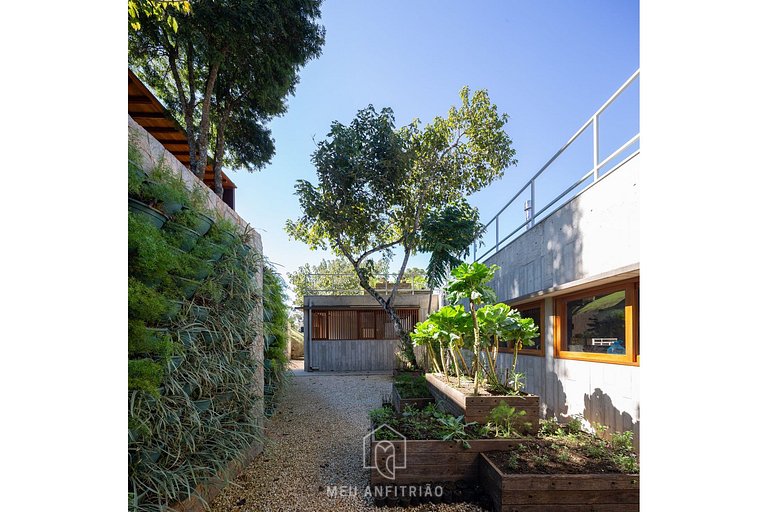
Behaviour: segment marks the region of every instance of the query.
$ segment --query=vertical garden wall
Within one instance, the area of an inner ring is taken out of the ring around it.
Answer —
[[[264,411],[264,379],[270,384],[281,379],[281,361],[264,364],[264,264],[259,237],[236,214],[220,201],[158,143],[129,119],[128,308],[128,350],[129,354],[128,415],[129,511],[165,510],[168,505],[181,502],[197,502],[211,497],[211,482],[232,474],[233,466],[246,461],[260,449]],[[279,317],[280,306],[270,305],[270,318]],[[277,346],[275,335],[267,338]],[[275,283],[270,283],[271,293],[275,293]]]

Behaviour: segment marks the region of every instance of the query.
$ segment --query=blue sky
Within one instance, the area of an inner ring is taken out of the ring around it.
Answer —
[[[321,9],[327,33],[323,54],[300,71],[301,81],[285,115],[271,122],[277,152],[270,165],[258,173],[229,173],[237,185],[237,211],[261,233],[265,254],[284,274],[307,262],[314,263],[331,254],[308,249],[303,243],[289,240],[283,229],[286,219],[301,216],[293,188],[297,179],[314,180],[315,172],[310,160],[315,141],[324,137],[334,119],[347,124],[358,110],[372,103],[376,108],[393,107],[398,126],[417,118],[426,123],[458,102],[458,92],[463,85],[488,89],[492,101],[511,118],[506,127],[517,153],[518,165],[507,170],[504,178],[469,199],[480,210],[482,219],[487,222],[639,66],[639,10],[637,1],[497,1],[493,2],[425,1],[391,1],[383,2],[359,1],[327,1]],[[624,135],[637,128],[637,113],[624,115],[618,102],[615,115],[607,115],[600,129],[606,140],[604,147],[611,152],[609,135]],[[577,166],[569,167],[570,160],[552,171],[552,187],[585,173],[591,141],[583,141]],[[417,255],[409,266],[426,266],[427,256]],[[637,86],[624,103],[637,102]],[[512,213],[522,216],[521,208]]]

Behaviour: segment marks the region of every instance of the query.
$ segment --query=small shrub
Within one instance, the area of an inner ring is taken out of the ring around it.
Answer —
[[[395,377],[395,386],[402,398],[427,398],[431,396],[429,389],[427,385],[426,378],[422,375],[401,374]]]
[[[514,408],[503,402],[489,412],[488,429],[494,432],[495,437],[507,438],[512,437],[519,437],[523,431],[531,428],[531,422],[526,422],[523,417],[527,414],[524,410],[518,411],[515,407]]]
[[[164,369],[162,365],[148,358],[133,360],[128,360],[128,390],[143,390],[155,396],[159,396],[159,386],[162,380],[164,373]]]
[[[130,319],[140,320],[149,323],[157,323],[169,309],[169,304],[167,299],[161,294],[135,278],[129,276],[128,283],[128,310]]]
[[[381,407],[383,408],[377,408],[369,411],[369,417],[375,428],[384,424],[389,424],[393,422],[394,418],[394,411],[389,408]]]

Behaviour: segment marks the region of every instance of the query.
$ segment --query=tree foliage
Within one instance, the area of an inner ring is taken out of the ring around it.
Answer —
[[[469,255],[469,248],[474,241],[480,238],[485,231],[485,227],[480,222],[478,208],[471,207],[463,197],[460,201],[446,205],[441,208],[428,212],[423,223],[422,232],[419,242],[418,251],[430,254],[430,258],[426,271],[426,279],[430,288],[436,288],[443,284],[449,272],[462,263],[463,259]]]
[[[359,280],[351,263],[344,258],[335,258],[330,260],[322,259],[318,265],[305,264],[299,267],[297,271],[288,273],[288,280],[296,295],[295,305],[300,307],[303,303],[303,296],[314,294],[321,290],[334,290],[336,295],[355,295],[360,293]],[[377,261],[371,261],[371,276],[389,273],[389,261],[383,258]]]
[[[304,214],[297,221],[287,221],[286,229],[291,237],[305,242],[312,248],[330,248],[353,264],[361,284],[388,312],[402,341],[401,352],[412,365],[415,361],[410,342],[392,306],[411,254],[419,249],[427,216],[439,212],[447,204],[460,204],[464,197],[481,189],[502,176],[505,168],[515,163],[511,140],[503,128],[508,115],[499,113],[484,89],[471,94],[466,86],[460,92],[461,106],[450,108],[446,117],[438,117],[422,128],[418,120],[396,129],[393,110],[384,107],[379,113],[372,105],[361,110],[349,125],[333,122],[327,140],[320,141],[312,159],[317,171],[318,185],[300,179],[295,189]],[[367,284],[367,275],[361,263],[376,253],[391,255],[395,246],[403,250],[403,257],[392,294],[386,299]]]
[[[222,195],[221,171],[224,164],[253,171],[267,164],[274,153],[274,144],[265,123],[286,110],[285,97],[294,91],[298,78],[298,70],[309,60],[318,56],[324,41],[324,30],[318,23],[321,0],[232,0],[218,1],[192,0],[190,14],[177,18],[171,27],[163,17],[139,8],[132,11],[142,29],[129,32],[129,60],[140,77],[153,87],[169,109],[182,121],[190,146],[190,168],[201,180],[209,163],[208,152],[212,150],[216,194]]]
[[[174,32],[178,32],[178,22],[173,12],[174,10],[179,14],[188,15],[191,10],[191,5],[189,1],[142,0],[128,0],[128,8],[129,26],[136,31],[141,30],[140,15],[153,18],[158,21],[166,23]]]

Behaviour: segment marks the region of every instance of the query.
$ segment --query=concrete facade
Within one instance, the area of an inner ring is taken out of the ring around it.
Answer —
[[[501,301],[514,305],[537,299],[544,300],[544,325],[540,327],[543,335],[544,356],[520,355],[517,369],[527,374],[526,390],[541,396],[542,415],[564,419],[582,414],[588,422],[599,422],[614,431],[632,430],[638,447],[640,414],[640,366],[580,361],[556,358],[554,354],[554,311],[556,297],[567,293],[639,276],[639,250],[637,238],[639,216],[638,183],[640,158],[639,153],[578,195],[483,263],[500,265],[491,284]],[[501,369],[511,367],[512,354],[501,353],[498,362]]]

